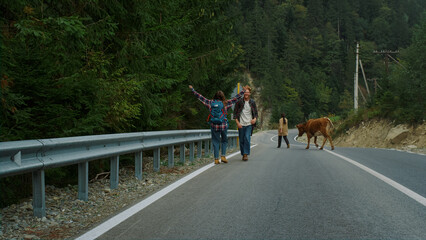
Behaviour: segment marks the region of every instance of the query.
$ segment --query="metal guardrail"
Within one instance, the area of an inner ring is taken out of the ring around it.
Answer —
[[[168,167],[174,167],[174,145],[180,145],[180,161],[185,163],[185,145],[189,143],[190,161],[194,161],[195,145],[197,143],[197,157],[201,158],[202,148],[204,144],[204,155],[209,156],[213,150],[210,130],[177,130],[173,131],[161,131],[115,134],[46,139],[4,142],[0,142],[0,178],[32,172],[33,198],[33,209],[35,217],[45,217],[45,178],[44,173],[45,169],[78,164],[78,196],[80,200],[88,201],[88,163],[93,160],[110,158],[110,186],[112,190],[118,187],[119,174],[119,155],[135,153],[135,175],[140,181],[142,178],[142,151],[153,150],[154,156],[154,171],[160,171],[160,148],[168,146]],[[228,140],[230,149],[236,147],[238,134],[238,130],[228,130]]]

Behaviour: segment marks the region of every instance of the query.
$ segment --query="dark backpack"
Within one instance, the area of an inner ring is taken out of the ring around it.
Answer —
[[[207,119],[208,122],[216,124],[220,124],[224,122],[225,122],[226,118],[223,102],[218,100],[214,100],[211,102],[210,113]],[[209,120],[210,118],[210,122]]]

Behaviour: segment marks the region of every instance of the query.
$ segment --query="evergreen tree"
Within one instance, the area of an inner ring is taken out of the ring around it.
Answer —
[[[390,76],[389,87],[380,99],[382,111],[389,116],[401,122],[420,122],[426,118],[426,114],[424,110],[426,107],[426,101],[423,94],[426,92],[426,69],[424,66],[426,59],[424,55],[420,53],[426,50],[426,14],[422,20],[422,21],[415,29],[412,40],[412,44],[402,52],[402,67],[399,65],[394,66],[394,70]],[[393,107],[386,107],[390,105]]]
[[[236,84],[235,73],[241,49],[230,33],[235,18],[227,16],[231,2],[209,0],[192,2],[176,0],[172,1],[71,1],[45,2],[23,0],[0,3],[5,13],[0,20],[3,30],[1,35],[2,45],[1,71],[2,81],[2,111],[1,140],[28,139],[121,132],[184,128],[185,118],[193,119],[192,114],[185,111],[190,102],[183,100],[188,98],[187,82],[196,86],[217,88],[229,93]]]

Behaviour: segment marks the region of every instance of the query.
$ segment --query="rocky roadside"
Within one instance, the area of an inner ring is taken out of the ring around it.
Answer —
[[[426,154],[426,122],[417,125],[399,124],[397,125],[390,121],[374,119],[369,121],[362,122],[357,126],[353,127],[337,138],[334,143],[338,146],[345,147],[379,148],[393,149],[421,154]]]
[[[392,149],[426,155],[426,123],[420,124],[415,126],[411,126],[407,124],[402,124],[396,125],[392,122],[384,120],[370,120],[372,121],[362,122],[357,126],[351,128],[344,133],[333,139],[334,147],[348,147],[371,148],[375,148]],[[306,133],[303,136],[298,138],[299,141],[307,143]],[[323,141],[323,137],[319,136],[316,142],[320,145]],[[311,142],[311,146],[315,148],[312,137]],[[327,141],[325,146],[330,147],[329,141]],[[339,127],[336,123],[334,127],[338,128]]]
[[[120,169],[119,178],[119,185],[117,189],[111,190],[109,186],[109,178],[100,179],[89,183],[89,202],[82,201],[77,199],[78,186],[70,186],[63,188],[58,188],[48,185],[45,187],[46,195],[46,217],[41,219],[33,216],[32,200],[30,199],[19,204],[14,204],[0,210],[0,239],[61,239],[74,238],[82,234],[93,227],[124,209],[131,206],[164,187],[192,172],[208,164],[213,162],[212,158],[205,158],[197,159],[192,163],[188,161],[184,164],[175,163],[176,167],[168,168],[166,163],[162,163],[161,167],[159,172],[154,172],[152,158],[145,157],[144,160],[143,179],[140,181],[135,178],[133,167],[127,167]]]

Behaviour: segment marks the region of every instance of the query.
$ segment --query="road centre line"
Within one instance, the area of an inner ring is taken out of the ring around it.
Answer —
[[[324,149],[325,151],[338,157],[358,167],[376,177],[408,196],[418,202],[424,206],[426,206],[426,198],[422,196],[402,185],[383,175],[359,163],[351,159],[331,151],[326,149]]]
[[[75,239],[78,240],[90,240],[98,238],[100,236],[119,224],[138,212],[142,210],[159,199],[175,189],[203,172],[216,165],[213,163],[211,163],[193,172],[171,184],[131,207],[111,218],[89,231]],[[240,150],[236,152],[231,154],[225,157],[230,158],[240,154]],[[249,147],[252,148],[258,145],[256,144]]]

